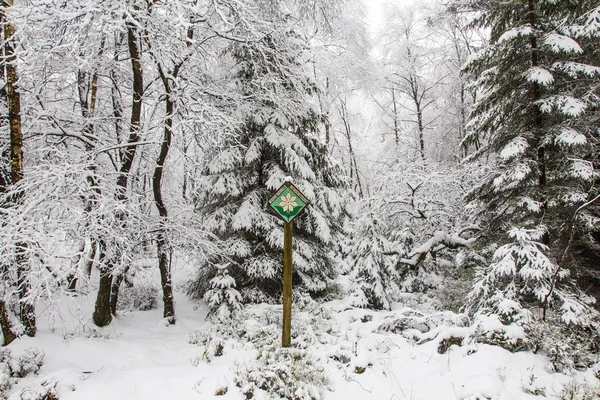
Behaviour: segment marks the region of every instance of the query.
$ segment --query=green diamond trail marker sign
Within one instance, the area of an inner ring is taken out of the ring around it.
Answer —
[[[291,344],[291,321],[292,299],[292,247],[293,219],[307,206],[309,202],[306,198],[291,182],[291,178],[286,178],[286,181],[280,188],[271,198],[269,202],[270,207],[284,220],[284,242],[283,251],[284,255],[283,270],[283,311],[282,334],[282,347],[289,347]]]
[[[309,202],[303,194],[290,182],[286,182],[276,193],[269,201],[269,204],[275,211],[286,223],[290,223],[306,206]]]

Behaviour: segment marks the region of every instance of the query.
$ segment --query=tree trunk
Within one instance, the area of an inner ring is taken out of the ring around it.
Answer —
[[[538,182],[540,189],[540,200],[543,205],[540,210],[539,214],[543,216],[547,209],[547,203],[544,192],[547,180],[546,171],[546,149],[543,143],[543,128],[544,124],[542,112],[535,103],[542,98],[541,87],[537,82],[533,82],[532,101],[534,105],[534,131],[537,148]],[[531,63],[532,67],[538,66],[538,60],[537,53],[538,49],[536,37],[532,34],[530,38],[531,54]],[[536,22],[534,0],[529,0],[528,4],[529,22],[532,28],[536,28]],[[541,241],[544,245],[549,246],[550,242],[549,232],[547,230],[542,236]]]
[[[4,339],[3,346],[7,346],[17,338],[16,334],[12,331],[12,324],[9,316],[7,311],[5,302],[0,300],[0,324],[2,331]]]
[[[118,299],[120,286],[127,271],[123,271],[115,276],[113,273],[113,278],[111,286],[110,297],[110,307],[112,315],[116,315]]]
[[[160,218],[159,230],[157,236],[157,245],[158,265],[160,273],[164,307],[163,312],[163,317],[167,319],[170,324],[175,324],[175,316],[170,264],[168,258],[168,245],[165,226],[168,216],[168,212],[162,196],[162,180],[165,162],[171,145],[174,108],[174,103],[171,93],[171,88],[167,77],[159,65],[159,70],[166,92],[166,112],[164,126],[164,134],[159,155],[153,175],[153,192],[156,206],[158,210]],[[178,71],[174,71],[172,76],[176,78]]]
[[[92,119],[95,113],[97,100],[98,78],[98,74],[96,70],[92,73],[91,79],[88,72],[79,69],[77,78],[79,99],[81,109],[82,117],[86,119],[85,124],[82,130],[82,134],[87,140],[85,146],[87,153],[88,163],[95,147],[96,140],[95,133],[95,125]],[[100,190],[94,177],[96,172],[96,165],[91,162],[88,168],[89,172],[87,180],[92,189],[92,193],[84,198],[84,212],[88,215],[91,213],[97,200],[96,196],[101,195]],[[84,259],[85,265],[84,271],[88,269],[89,264],[90,275],[94,256],[90,258],[85,251],[87,238],[84,238],[81,248],[81,258]],[[69,291],[76,291],[76,287],[78,278],[74,272],[67,277]],[[105,42],[104,37],[101,41],[98,56],[102,56],[104,50]],[[92,237],[91,241],[92,250],[94,247],[94,240]],[[86,228],[90,225],[86,219]],[[95,250],[92,254],[95,255]]]
[[[7,8],[13,6],[13,0],[4,0],[2,10],[2,21],[4,25],[4,51],[7,83],[8,112],[10,127],[11,165],[11,181],[13,185],[23,180],[23,136],[22,131],[20,94],[17,89],[18,76],[15,63],[14,44],[13,38],[15,31],[14,25],[7,20]],[[29,277],[29,270],[26,252],[27,248],[25,243],[15,243],[15,255],[17,274],[17,291],[20,303],[19,315],[25,331],[28,336],[35,336],[36,330],[35,308],[34,303],[30,296],[31,283]],[[24,192],[19,192],[13,200],[17,205],[21,200]]]
[[[396,92],[392,83],[391,92],[392,97],[393,113],[393,121],[394,129],[393,127],[394,132],[396,147],[396,153],[398,152],[399,148],[399,131],[398,114],[396,96]]]
[[[165,73],[159,60],[155,58],[156,65],[165,90],[165,102],[166,102],[163,139],[153,175],[152,181],[155,204],[158,210],[160,220],[157,235],[157,249],[158,265],[161,277],[161,283],[163,294],[163,316],[171,324],[176,324],[173,291],[171,273],[171,267],[168,255],[169,248],[166,227],[168,212],[162,196],[162,182],[164,167],[169,151],[171,144],[173,132],[173,121],[175,105],[173,95],[173,88],[170,81],[175,81],[181,68],[187,58],[184,57],[180,62],[176,63],[173,69],[169,74]],[[192,41],[194,32],[193,27],[189,26],[187,33],[187,39],[186,43],[189,50],[192,46]]]
[[[331,103],[328,103],[327,109],[325,111],[326,116],[325,127],[325,142],[327,151],[329,151],[330,137],[330,132],[331,124],[330,119],[329,104]],[[326,81],[326,100],[329,102],[329,79],[327,76]]]
[[[362,198],[364,196],[355,154],[353,150],[351,137],[352,135],[351,131],[351,127],[347,110],[347,106],[345,101],[341,99],[340,104],[340,115],[342,119],[344,125],[346,137],[348,143],[348,147],[350,159],[350,177],[352,178],[353,174],[357,175],[356,176],[356,185],[358,189],[359,196]]]
[[[100,281],[97,298],[93,315],[93,320],[96,325],[100,327],[108,325],[112,320],[112,315],[110,307],[110,301],[112,282],[112,272],[107,268],[100,268]]]
[[[537,160],[539,172],[538,182],[539,186],[546,186],[545,146],[541,144],[542,140],[543,117],[540,108],[534,105],[534,123],[536,136],[539,140],[537,152]],[[532,67],[538,66],[537,51],[537,40],[535,36],[531,34],[530,38],[531,54],[531,63]],[[534,0],[528,0],[529,23],[535,30],[536,24]],[[537,82],[533,82],[533,95],[532,102],[535,103],[541,99],[541,90],[540,86]]]
[[[417,101],[414,103],[416,104],[417,112],[418,131],[419,141],[419,149],[420,155],[422,160],[425,160],[425,154],[424,135],[423,118],[422,111],[420,107],[420,103]]]
[[[127,22],[127,38],[128,48],[131,60],[133,80],[133,99],[128,140],[127,145],[121,154],[121,165],[117,181],[117,200],[122,202],[126,201],[127,195],[128,178],[132,167],[139,140],[139,134],[142,111],[143,87],[143,75],[141,63],[141,51],[139,44],[138,29],[136,25],[131,22]],[[121,282],[117,281],[118,285],[112,285],[114,263],[109,260],[108,264],[112,268],[104,272],[106,276],[103,287],[102,275],[94,315],[99,311],[105,317],[98,320],[104,323],[109,324],[112,318],[106,318],[106,314],[111,312],[111,302],[116,305],[118,301],[118,296],[119,286]],[[125,216],[121,214],[117,217],[125,224]],[[109,293],[103,293],[102,290],[107,290]],[[101,251],[101,262],[103,259]]]
[[[4,337],[4,341],[3,345],[6,346],[16,339],[16,334],[14,333],[8,312],[6,308],[6,304],[4,300],[0,300],[0,324]],[[5,193],[11,183],[11,165],[0,165],[0,194]],[[6,151],[0,154],[0,159],[5,160],[12,160],[11,148],[7,148]],[[8,104],[8,94],[5,88],[1,88],[0,92],[2,96]],[[4,6],[2,9],[1,19],[2,23],[5,23],[5,17],[6,11]],[[4,80],[6,76],[4,68],[0,68],[0,73],[2,76],[2,80]],[[3,60],[4,58],[4,46],[0,46],[0,50]],[[1,265],[2,271],[7,269],[7,265]]]
[[[131,170],[139,138],[143,92],[143,77],[141,63],[141,52],[138,41],[137,27],[132,23],[128,21],[127,26],[128,46],[131,59],[133,78],[133,99],[129,133],[128,146],[124,148],[120,173],[117,182],[119,189],[119,200],[125,200],[128,181],[128,176]]]
[[[97,297],[95,305],[95,309],[93,315],[93,320],[96,325],[100,327],[108,325],[112,320],[112,316],[110,304],[111,289],[113,276],[112,273],[112,265],[102,265],[99,267],[100,275],[100,279]],[[99,261],[106,260],[106,243],[101,239],[98,244],[99,257]]]

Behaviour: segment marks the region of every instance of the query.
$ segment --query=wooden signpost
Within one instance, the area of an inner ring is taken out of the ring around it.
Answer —
[[[273,209],[284,221],[284,253],[283,286],[283,313],[282,336],[282,347],[289,347],[291,344],[291,317],[292,295],[292,249],[293,219],[307,206],[309,202],[306,198],[291,182],[291,178],[287,177],[285,182],[271,198],[268,203]]]

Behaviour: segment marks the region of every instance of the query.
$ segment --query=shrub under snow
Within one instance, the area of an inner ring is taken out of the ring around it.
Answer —
[[[34,348],[27,349],[23,354],[17,357],[13,357],[11,350],[3,347],[0,351],[0,399],[4,399],[8,397],[8,393],[17,380],[26,376],[32,373],[37,374],[44,363],[45,356],[43,352]]]

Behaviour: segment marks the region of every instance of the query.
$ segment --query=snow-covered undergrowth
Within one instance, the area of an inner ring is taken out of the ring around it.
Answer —
[[[505,327],[490,321],[471,321],[465,315],[446,311],[438,312],[425,305],[419,306],[407,295],[403,304],[392,303],[392,311],[374,311],[350,307],[348,299],[319,304],[303,296],[296,297],[293,308],[292,348],[281,349],[281,305],[249,305],[224,322],[205,322],[208,308],[194,305],[180,290],[176,292],[177,325],[171,326],[163,322],[160,300],[157,308],[144,311],[124,308],[108,328],[96,328],[90,321],[95,299],[93,295],[62,299],[58,305],[61,313],[42,312],[39,319],[40,328],[36,338],[23,337],[9,345],[13,355],[18,358],[30,347],[46,354],[41,368],[13,381],[5,396],[12,400],[39,399],[50,389],[60,400],[151,399],[264,399],[383,400],[542,399],[565,399],[592,400],[598,395],[598,381],[594,375],[595,368],[579,371],[568,369],[559,374],[552,368],[553,360],[542,353],[549,349],[541,349],[536,355],[529,351],[512,352],[486,341],[485,333],[500,329],[495,337],[523,338],[524,331]],[[136,276],[136,284],[155,285],[159,278]],[[548,336],[552,325],[536,335]],[[183,283],[185,277],[181,276],[175,282]]]
[[[190,335],[190,344],[198,347],[195,364],[229,363],[229,386],[215,387],[215,393],[237,393],[248,399],[278,399],[309,400],[332,399],[505,399],[591,399],[600,394],[600,387],[592,371],[570,375],[555,373],[547,357],[529,352],[510,352],[498,346],[482,343],[489,339],[482,333],[484,328],[494,328],[492,321],[482,321],[472,324],[465,315],[448,312],[423,313],[407,307],[388,312],[378,312],[344,307],[341,302],[322,305],[309,301],[294,310],[292,348],[280,348],[281,307],[264,305],[247,307],[228,323],[209,324]]]

